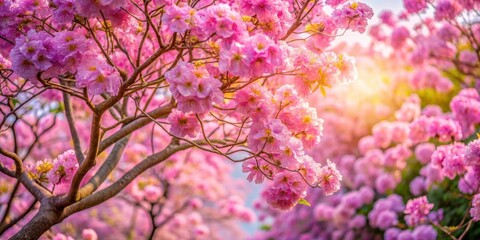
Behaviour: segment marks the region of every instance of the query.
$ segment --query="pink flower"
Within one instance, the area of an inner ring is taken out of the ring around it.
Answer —
[[[216,4],[201,10],[196,14],[195,19],[197,23],[196,27],[192,30],[193,34],[197,36],[201,39],[205,39],[213,34],[221,39],[221,46],[228,49],[234,43],[242,40],[248,36],[246,33],[246,24],[242,20],[241,16],[238,12],[233,10],[230,5],[224,4]]]
[[[463,174],[466,170],[464,159],[465,144],[457,142],[455,143],[448,145],[439,146],[436,151],[432,154],[431,161],[434,168],[440,169],[442,174],[450,179],[454,179],[456,175]]]
[[[458,122],[454,120],[440,117],[433,117],[430,122],[427,128],[427,132],[428,131],[430,136],[434,137],[438,137],[440,142],[449,142],[453,140],[457,141],[462,139],[462,130]]]
[[[414,88],[417,89],[433,88],[439,92],[447,92],[449,91],[454,87],[450,80],[446,79],[447,78],[442,77],[438,69],[432,67],[428,67],[415,72],[411,79],[411,83]],[[436,48],[437,54],[441,54],[441,48]]]
[[[447,20],[451,20],[455,18],[460,12],[462,10],[460,5],[456,1],[448,0],[440,0],[436,5],[436,7],[434,15],[436,20],[442,20],[446,19]]]
[[[228,73],[244,77],[248,77],[250,75],[250,71],[248,60],[246,55],[244,46],[240,43],[234,42],[230,47],[230,49],[222,49],[220,52],[219,68],[220,72],[224,73]]]
[[[247,140],[248,146],[252,151],[257,152],[264,151],[270,153],[280,153],[281,151],[280,147],[285,144],[287,144],[287,142],[290,138],[291,134],[286,127],[279,119],[273,119],[265,124],[261,123],[254,123],[251,128]]]
[[[302,142],[298,139],[294,137],[290,137],[290,139],[280,146],[280,152],[278,155],[278,159],[280,160],[281,164],[282,167],[286,167],[287,169],[296,170],[299,166],[301,157],[304,155],[303,146]]]
[[[269,171],[270,166],[267,162],[266,164],[263,160],[261,160],[250,159],[245,161],[242,164],[242,172],[247,173],[248,173],[247,179],[251,182],[253,181],[257,184],[262,183],[264,180],[266,175],[270,177],[272,175],[270,169]]]
[[[415,226],[422,223],[426,221],[427,216],[433,208],[434,204],[429,203],[427,198],[426,196],[422,196],[414,199],[410,199],[407,203],[404,212],[406,214],[405,219],[408,225],[411,226]]]
[[[400,48],[404,45],[406,41],[409,37],[409,32],[407,28],[402,26],[402,27],[395,28],[392,33],[391,42],[392,47],[396,49]]]
[[[410,182],[409,186],[410,192],[411,192],[413,196],[418,196],[426,191],[425,181],[423,177],[417,176]]]
[[[20,76],[31,81],[35,85],[37,82],[36,76],[38,72],[49,70],[55,62],[53,53],[55,52],[51,43],[52,37],[44,31],[38,32],[34,30],[29,30],[26,35],[20,37],[15,40],[15,46],[10,53],[10,57],[12,64],[12,69]]]
[[[116,69],[105,62],[106,61],[95,56],[90,56],[84,58],[79,64],[76,75],[76,86],[80,88],[86,88],[89,94],[96,95],[107,92],[115,96],[118,92],[121,84],[121,79],[119,74]]]
[[[263,34],[259,33],[251,37],[246,41],[245,45],[245,49],[246,59],[248,63],[250,70],[251,75],[256,76],[260,76],[266,73],[271,73],[275,68],[283,64],[283,55],[279,47],[267,36]]]
[[[53,11],[53,17],[56,22],[61,23],[67,23],[73,20],[74,16],[74,1],[72,0],[53,0],[53,4],[54,3],[56,7]]]
[[[254,84],[254,85],[244,88],[240,90],[235,93],[234,101],[236,106],[236,110],[240,113],[244,114],[246,117],[250,117],[256,121],[265,121],[271,118],[274,113],[275,107],[271,101],[271,94],[265,87]]]
[[[263,196],[269,204],[273,207],[285,210],[291,209],[300,199],[306,196],[306,190],[307,186],[305,182],[298,173],[292,172],[282,172],[277,174],[274,178],[274,183],[262,193]]]
[[[53,160],[53,168],[48,172],[47,176],[50,182],[56,185],[70,183],[79,166],[76,158],[74,150],[69,150],[59,155],[57,158]]]
[[[476,89],[470,88],[468,89],[464,89],[456,96],[451,100],[450,104],[450,108],[455,118],[459,123],[462,128],[462,132],[465,136],[470,135],[475,131],[475,124],[480,123],[480,98]]]
[[[368,20],[372,18],[373,14],[373,10],[366,4],[357,2],[352,2],[354,3],[344,5],[341,9],[337,9],[332,13],[332,17],[336,20],[336,23],[339,28],[350,29],[353,31],[357,31],[361,33],[365,32]]]
[[[385,121],[384,121],[377,123],[372,129],[372,134],[375,139],[375,143],[377,147],[386,148],[391,145],[392,141],[392,137],[393,129],[392,123]]]
[[[441,40],[451,42],[457,39],[461,35],[460,30],[459,30],[454,26],[448,23],[445,23],[441,28],[437,30],[437,35]]]
[[[194,231],[195,235],[199,237],[204,236],[205,236],[209,235],[210,231],[209,227],[203,224],[201,225],[199,225],[194,227]]]
[[[340,54],[335,62],[335,66],[338,68],[339,72],[339,79],[341,82],[348,83],[355,82],[358,78],[358,73],[356,68],[355,59],[355,58]]]
[[[145,194],[145,199],[149,202],[153,203],[158,202],[162,194],[162,189],[159,187],[151,185],[147,186],[146,186],[144,190]]]
[[[428,130],[427,132],[427,127],[431,124],[432,120],[428,117],[422,116],[410,123],[410,129],[409,136],[410,140],[414,143],[424,142],[430,139],[431,135],[431,134]]]
[[[162,22],[164,22],[172,32],[183,33],[191,27],[193,17],[192,16],[195,12],[190,6],[186,5],[182,7],[173,4],[167,6],[164,8],[165,12],[162,17]]]
[[[469,143],[465,150],[465,163],[470,166],[480,167],[480,138]]]
[[[429,162],[432,155],[436,148],[434,144],[430,143],[421,143],[423,144],[419,144],[415,149],[415,155],[418,161],[422,163],[422,164],[426,164]]]
[[[403,2],[404,6],[408,13],[417,13],[424,10],[427,6],[427,1],[425,0],[403,0]]]
[[[187,136],[192,137],[196,137],[200,129],[200,125],[194,113],[185,113],[174,108],[166,120],[171,124],[170,132],[174,135],[181,137]]]
[[[474,221],[480,221],[480,194],[476,194],[473,199],[472,202],[472,207],[469,212],[470,212],[470,216],[472,217]]]
[[[193,64],[184,62],[185,61],[179,61],[173,68],[165,73],[165,78],[170,84],[170,89],[172,93],[175,98],[179,98],[181,94],[181,96],[189,97],[190,96],[195,96],[198,89],[198,80],[194,73],[194,68]]]
[[[420,116],[421,112],[420,99],[417,95],[413,95],[408,98],[405,101],[402,105],[400,109],[395,112],[395,118],[400,121],[408,122],[412,121]]]
[[[63,233],[58,233],[54,236],[53,236],[52,240],[74,240],[74,238],[70,236],[62,234]]]
[[[381,175],[375,180],[375,187],[378,192],[382,194],[386,193],[388,190],[392,190],[396,187],[397,183],[397,182],[393,175],[385,173]]]
[[[333,216],[334,207],[321,203],[320,203],[316,205],[313,211],[314,212],[314,216],[316,220],[321,221],[331,220]]]
[[[342,176],[338,170],[337,169],[335,163],[334,163],[329,160],[327,160],[327,165],[322,167],[319,174],[318,179],[318,184],[322,189],[325,194],[327,196],[332,194],[336,192],[340,189],[340,181],[342,180]]]
[[[339,5],[344,3],[348,0],[326,0],[325,3],[333,7],[339,6]]]
[[[193,64],[181,61],[174,67],[165,73],[165,78],[169,83],[172,94],[178,103],[178,110],[183,112],[204,113],[210,111],[213,106],[213,103],[222,103],[223,99],[223,93],[220,89],[222,83],[215,78],[208,76],[208,72],[203,69],[196,69]]]
[[[97,234],[94,229],[88,228],[87,229],[83,229],[82,232],[82,239],[87,240],[97,240],[98,238]]]

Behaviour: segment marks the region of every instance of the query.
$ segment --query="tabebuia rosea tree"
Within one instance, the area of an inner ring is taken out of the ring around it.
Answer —
[[[307,189],[319,187],[327,196],[339,190],[342,177],[332,161],[322,164],[307,153],[321,140],[323,122],[307,101],[309,95],[341,82],[353,82],[357,76],[354,58],[343,52],[326,51],[332,41],[348,30],[364,33],[374,11],[366,4],[341,0],[177,0],[121,0],[117,1],[99,0],[0,0],[0,195],[0,236],[15,239],[55,238],[114,239],[178,239],[238,237],[239,228],[234,220],[251,221],[256,216],[245,205],[241,185],[233,179],[231,162],[240,162],[248,180],[258,183],[270,182],[264,193],[266,203],[274,208],[288,210],[298,203],[309,204],[305,200]]]
[[[256,239],[380,239],[395,240],[480,239],[480,16],[480,2],[472,0],[402,0],[404,8],[398,15],[390,11],[379,12],[379,21],[368,30],[371,38],[369,48],[357,51],[358,68],[364,71],[373,67],[374,74],[363,74],[365,78],[373,78],[379,90],[366,84],[366,92],[371,93],[373,88],[376,93],[361,100],[359,90],[362,85],[345,90],[335,90],[331,100],[316,103],[313,107],[319,108],[319,116],[325,119],[325,132],[321,142],[311,151],[320,159],[328,156],[338,167],[343,176],[342,189],[327,199],[321,190],[310,189],[307,199],[313,205],[313,209],[301,206],[289,212],[281,212],[259,201],[255,207],[264,213],[258,217],[266,224],[261,228],[266,231],[257,233]],[[356,90],[354,99],[360,101],[353,104],[347,93]]]

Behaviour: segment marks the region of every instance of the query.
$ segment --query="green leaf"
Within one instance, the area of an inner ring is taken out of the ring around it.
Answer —
[[[271,226],[266,224],[263,225],[262,226],[261,224],[260,229],[264,231],[268,231],[271,230]]]
[[[19,102],[20,104],[19,100],[18,100],[14,98],[13,97],[12,102],[14,106],[15,107]]]
[[[299,204],[311,207],[311,204],[305,199],[303,198],[299,200],[297,204]]]

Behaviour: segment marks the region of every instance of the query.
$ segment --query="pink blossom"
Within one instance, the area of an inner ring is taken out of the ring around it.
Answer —
[[[480,138],[469,143],[465,150],[465,163],[470,166],[480,167]]]
[[[69,150],[59,155],[56,159],[53,160],[53,167],[51,171],[47,175],[50,182],[57,185],[62,184],[70,183],[79,166],[76,158],[74,150]]]
[[[425,192],[426,190],[425,181],[423,177],[417,176],[419,177],[415,177],[410,183],[409,186],[410,192],[411,192],[413,196],[418,196]]]
[[[403,0],[403,2],[404,6],[408,13],[417,13],[424,10],[427,6],[427,1],[425,0]]]
[[[274,177],[274,181],[273,185],[266,189],[262,194],[265,198],[268,203],[272,206],[279,209],[286,210],[290,209],[302,198],[306,196],[306,191],[307,185],[298,173],[292,172],[281,172]]]
[[[97,240],[98,238],[97,234],[94,229],[89,228],[87,229],[83,229],[82,232],[82,239],[87,240]]]
[[[394,177],[394,176],[390,174],[384,173],[377,178],[375,182],[375,187],[378,192],[382,194],[386,193],[388,190],[392,190],[396,187],[397,183],[397,181]]]
[[[330,195],[336,192],[340,189],[340,183],[342,180],[342,176],[338,170],[337,169],[335,163],[333,163],[329,160],[327,160],[327,165],[322,167],[320,171],[318,179],[319,183],[318,184],[322,189],[325,194],[326,195]]]
[[[154,203],[158,201],[162,194],[162,190],[158,187],[157,186],[149,185],[150,186],[146,186],[144,190],[145,194],[145,199],[148,201],[152,203]]]
[[[470,212],[470,216],[472,217],[474,221],[480,221],[480,194],[476,194],[473,199],[472,202],[472,206],[469,212]]]
[[[403,47],[405,43],[409,37],[410,36],[409,32],[407,28],[402,26],[402,27],[395,28],[392,33],[391,42],[393,48],[397,49]]]
[[[270,176],[272,175],[269,169],[271,166],[270,167],[268,163],[266,163],[262,160],[260,160],[251,159],[244,161],[242,164],[242,172],[247,173],[248,173],[247,179],[251,182],[253,181],[258,184],[263,182],[265,178],[265,175]]]
[[[271,153],[280,153],[281,151],[280,147],[285,144],[290,138],[290,133],[285,125],[281,121],[277,119],[273,119],[265,124],[259,123],[253,124],[247,139],[248,144],[249,148],[256,152],[264,151]]]
[[[121,79],[119,74],[116,69],[105,62],[106,61],[95,56],[90,56],[83,59],[79,64],[76,75],[76,86],[80,88],[86,88],[89,94],[96,95],[107,92],[113,95],[117,95],[121,84]]]
[[[429,162],[432,155],[436,148],[434,144],[430,143],[421,143],[423,144],[419,144],[415,149],[415,155],[418,161],[422,163],[422,164],[426,164]]]
[[[174,4],[165,7],[165,12],[162,17],[162,20],[168,27],[172,32],[183,33],[191,27],[193,17],[192,16],[195,12],[191,7],[187,5],[180,7]]]
[[[367,21],[372,18],[373,14],[373,10],[367,5],[363,3],[356,2],[344,5],[341,9],[334,10],[333,15],[336,21],[336,23],[339,28],[350,29],[353,31],[357,31],[361,33],[364,33],[366,29]]]
[[[220,72],[225,73],[229,73],[240,76],[244,77],[248,77],[250,75],[249,66],[248,60],[243,45],[239,43],[234,42],[229,49],[223,49],[220,53],[219,68]]]
[[[446,0],[440,0],[438,1],[440,2],[436,3],[436,7],[434,15],[436,20],[442,20],[446,19],[447,20],[451,20],[455,18],[459,13],[461,10],[461,6],[456,2],[458,1]]]
[[[283,55],[281,50],[268,36],[259,33],[251,37],[246,41],[245,45],[245,49],[246,59],[248,63],[252,76],[260,76],[265,73],[269,73],[273,72],[275,68],[283,64]]]
[[[269,119],[274,113],[275,109],[271,100],[271,93],[267,89],[262,86],[252,85],[252,86],[242,89],[236,92],[234,99],[236,106],[236,110],[241,113],[248,117],[250,117],[256,121],[265,121]]]
[[[173,109],[166,120],[171,124],[170,132],[175,135],[179,137],[189,136],[190,137],[196,137],[200,129],[200,125],[194,113],[186,113]]]
[[[426,221],[427,216],[433,208],[434,204],[429,203],[427,198],[426,196],[422,196],[414,199],[410,199],[407,203],[404,212],[406,214],[405,219],[407,223],[409,226],[413,226],[417,225]]]
[[[455,176],[464,173],[466,169],[464,158],[465,145],[463,143],[455,142],[454,144],[439,146],[435,152],[433,153],[431,158],[432,166],[433,167],[441,170],[441,173],[445,176],[451,179],[455,178]]]
[[[324,221],[331,220],[333,216],[334,207],[321,203],[320,203],[315,206],[314,211],[313,209],[315,219],[319,221]]]

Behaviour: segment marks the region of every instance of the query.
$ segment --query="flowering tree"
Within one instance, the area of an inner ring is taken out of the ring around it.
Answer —
[[[397,16],[390,12],[379,13],[380,23],[371,27],[372,44],[364,54],[368,59],[379,59],[395,67],[386,69],[390,84],[412,95],[404,98],[402,104],[389,107],[395,110],[381,119],[357,142],[358,131],[342,132],[350,137],[329,134],[330,142],[344,142],[346,147],[338,148],[329,155],[337,165],[343,176],[343,189],[329,199],[324,197],[322,191],[311,191],[308,201],[317,204],[311,209],[300,207],[291,212],[279,212],[259,202],[256,207],[266,212],[263,218],[273,217],[271,225],[265,225],[266,232],[259,234],[258,238],[299,239],[433,239],[441,238],[456,239],[479,239],[480,160],[478,128],[480,123],[480,46],[479,1],[462,1],[440,0],[436,1],[404,0],[405,11]],[[348,123],[337,129],[349,129],[349,121],[341,121],[346,116],[334,109],[348,110],[349,106],[346,102],[336,101],[336,108],[330,107],[332,127],[337,122]],[[353,115],[356,126],[369,127],[363,122],[372,117]],[[381,97],[384,102],[392,97]],[[374,104],[366,102],[371,108],[375,108]]]
[[[239,0],[235,1],[89,1],[55,0],[0,1],[0,113],[0,162],[2,198],[0,234],[12,235],[12,239],[36,239],[61,221],[80,221],[68,217],[108,201],[105,206],[119,206],[130,216],[137,216],[137,209],[150,218],[149,230],[136,232],[153,239],[159,233],[165,238],[215,235],[210,232],[207,220],[221,222],[228,218],[252,219],[252,213],[243,206],[241,194],[227,187],[231,181],[229,167],[215,155],[234,162],[242,162],[248,180],[260,183],[266,179],[272,182],[265,193],[267,203],[276,208],[289,209],[305,199],[307,187],[321,187],[328,196],[339,189],[341,176],[332,161],[323,166],[305,152],[318,143],[322,132],[322,121],[305,100],[312,92],[342,82],[350,82],[356,79],[355,60],[345,54],[324,51],[333,39],[349,29],[363,33],[374,12],[364,3],[328,0],[322,1]],[[132,230],[146,226],[140,222],[129,226],[117,225],[118,233],[131,236]],[[72,233],[92,240],[97,234],[93,229]],[[192,231],[180,230],[187,220],[195,226]],[[104,222],[108,221],[92,211],[90,216]],[[166,224],[172,231],[164,230]]]

